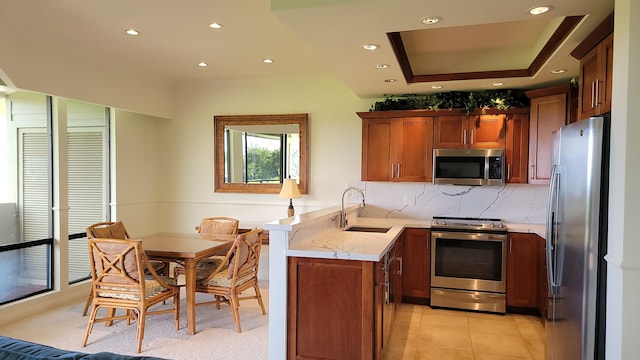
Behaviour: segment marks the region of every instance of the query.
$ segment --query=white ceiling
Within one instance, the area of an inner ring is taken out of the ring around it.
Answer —
[[[0,19],[11,32],[12,37],[56,48],[75,56],[85,56],[174,80],[317,74],[336,75],[359,97],[379,97],[385,94],[431,93],[433,83],[407,84],[387,37],[388,32],[402,32],[414,71],[474,71],[493,67],[518,68],[526,67],[536,52],[548,39],[554,27],[566,16],[585,15],[583,19],[536,75],[531,77],[440,82],[443,91],[489,89],[495,81],[503,81],[506,88],[533,88],[566,81],[578,74],[578,62],[568,54],[613,10],[613,0],[548,0],[541,2],[529,0],[195,0],[0,0]],[[537,5],[551,5],[551,11],[535,19],[526,10]],[[441,22],[428,27],[418,21],[425,16],[440,16]],[[367,43],[377,43],[381,48],[372,52],[360,48]],[[134,37],[124,34],[129,27],[139,30],[141,35]],[[224,25],[219,31],[208,28],[211,21]],[[568,69],[566,74],[554,75],[549,72],[558,68]],[[390,64],[388,69],[376,69],[375,64]],[[273,64],[263,64],[264,57],[274,59]],[[209,67],[197,67],[198,62],[207,62]],[[392,84],[384,79],[397,79]]]

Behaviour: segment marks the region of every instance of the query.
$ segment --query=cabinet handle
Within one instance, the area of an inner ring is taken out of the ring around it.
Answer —
[[[391,178],[394,178],[394,164],[391,164]]]
[[[511,178],[510,173],[510,164],[507,164],[507,179],[510,179]]]
[[[403,259],[402,257],[398,257],[399,261],[399,269],[397,274],[400,275],[404,274],[403,273]]]
[[[593,107],[597,107],[600,103],[599,94],[599,86],[600,82],[599,79],[596,79],[595,82],[595,96],[594,100],[595,106]]]
[[[595,93],[595,83],[596,82],[592,81],[591,88],[591,108],[593,108],[595,107],[594,103]]]
[[[513,238],[509,237],[509,254],[513,253],[512,252],[512,239]]]
[[[470,133],[470,144],[473,145],[474,143],[474,130],[472,129]]]
[[[401,174],[401,170],[400,168],[401,164],[397,164],[397,177],[400,178]]]
[[[463,139],[462,143],[466,145],[467,143],[466,139],[467,137],[467,130],[463,130],[463,137],[462,141]]]
[[[533,179],[535,179],[535,165],[531,165],[531,174],[530,178]]]

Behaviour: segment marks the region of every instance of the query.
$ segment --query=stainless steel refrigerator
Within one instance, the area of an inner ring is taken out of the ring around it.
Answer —
[[[549,314],[546,325],[546,360],[581,360],[604,359],[605,346],[606,288],[606,264],[604,258],[607,242],[607,226],[610,120],[608,115],[589,118],[566,126],[554,132],[554,138],[546,236],[548,277],[549,283]]]

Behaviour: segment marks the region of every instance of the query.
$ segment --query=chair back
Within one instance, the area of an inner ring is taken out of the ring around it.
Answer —
[[[200,226],[196,228],[198,233],[211,234],[237,235],[238,231],[239,224],[239,220],[234,218],[226,217],[208,217],[202,219]]]
[[[131,238],[124,225],[121,221],[116,222],[101,222],[88,226],[86,232],[87,234],[87,238],[102,238],[123,239],[127,239]]]
[[[93,293],[95,298],[111,298],[137,301],[145,297],[145,280],[143,264],[147,259],[142,249],[141,240],[97,238],[90,238],[88,242],[90,261],[92,267]]]
[[[261,248],[261,235],[263,230],[259,228],[255,228],[248,232],[237,235],[231,249],[232,255],[229,262],[229,271],[228,278],[233,279],[232,286],[238,281],[244,282],[257,277]]]

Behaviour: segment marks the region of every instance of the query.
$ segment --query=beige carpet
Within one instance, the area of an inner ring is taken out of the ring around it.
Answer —
[[[183,293],[181,312],[181,329],[175,332],[173,314],[154,315],[147,318],[141,355],[159,357],[169,359],[209,359],[213,360],[222,359],[238,360],[249,359],[268,359],[268,314],[263,316],[256,300],[241,301],[240,315],[243,332],[237,333],[231,310],[224,304],[219,311],[213,305],[196,307],[197,331],[196,335],[188,335],[186,329],[186,311],[184,307],[185,302]],[[93,353],[105,351],[135,356],[136,340],[136,329],[134,324],[127,326],[125,321],[116,322],[112,327],[106,327],[101,323],[95,325],[86,347],[80,347],[88,319],[82,316],[84,303],[77,303],[26,319],[16,324],[0,327],[0,335],[11,337],[47,345],[63,349]],[[268,312],[268,281],[260,282],[261,293]],[[196,299],[208,299],[206,294],[198,294]]]

